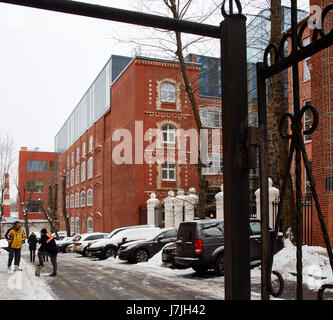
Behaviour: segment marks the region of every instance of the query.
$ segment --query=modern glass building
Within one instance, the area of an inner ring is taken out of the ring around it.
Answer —
[[[133,58],[115,55],[113,54],[80,101],[55,137],[55,152],[62,153],[68,149],[76,140],[100,118],[111,106],[110,95],[110,88],[112,84],[130,62]]]

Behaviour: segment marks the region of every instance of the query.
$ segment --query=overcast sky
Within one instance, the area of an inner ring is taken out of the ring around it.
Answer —
[[[116,54],[131,56],[135,45],[119,44],[112,36],[112,31],[120,28],[124,31],[128,26],[124,24],[22,7],[4,4],[0,4],[0,86],[1,134],[8,132],[13,138],[17,152],[22,146],[31,147],[38,147],[44,151],[54,151],[54,137],[110,56]],[[133,9],[133,0],[99,1],[88,1],[84,2],[96,3],[124,9]],[[16,192],[11,187],[11,193]],[[140,10],[139,5],[136,9]]]

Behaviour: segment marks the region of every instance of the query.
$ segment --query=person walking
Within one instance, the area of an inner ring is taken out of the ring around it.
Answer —
[[[13,227],[7,230],[5,237],[8,243],[8,249],[9,253],[8,262],[8,270],[10,270],[13,259],[14,259],[14,271],[22,271],[19,266],[20,265],[21,255],[21,250],[22,246],[25,241],[25,235],[23,230],[22,229],[19,221],[15,221]]]
[[[47,232],[47,228],[46,230],[45,228],[41,230],[41,237],[40,241],[41,245],[38,251],[39,264],[36,266],[44,267],[43,255],[46,251],[49,256],[50,256],[51,262],[53,266],[53,272],[48,276],[56,276],[57,274],[57,258],[58,248],[56,243],[55,240],[51,234]]]
[[[35,253],[37,245],[37,238],[35,234],[35,233],[32,232],[28,239],[29,248],[30,252],[30,260],[31,262],[35,262]]]

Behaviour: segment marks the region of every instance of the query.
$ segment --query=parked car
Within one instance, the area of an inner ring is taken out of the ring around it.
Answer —
[[[175,263],[190,267],[199,273],[204,273],[209,269],[214,269],[217,275],[224,275],[224,224],[223,220],[217,219],[206,219],[180,223],[178,231],[176,245],[176,252]],[[256,219],[250,219],[250,261],[261,260],[261,245],[260,224],[260,220]],[[273,239],[274,231],[270,230],[271,241],[276,241],[275,246],[275,254],[283,248],[282,235],[278,235],[277,239]]]
[[[173,269],[181,269],[190,268],[187,266],[178,264],[175,260],[176,255],[176,250],[177,246],[176,242],[172,242],[165,245],[162,250],[162,262],[166,264],[169,267]]]
[[[106,239],[102,239],[88,246],[87,252],[88,256],[94,257],[98,257],[101,259],[106,259],[111,256],[115,257],[117,253],[120,246],[121,245],[128,242],[138,240],[142,240],[149,239],[152,234],[156,233],[156,230],[160,230],[160,228],[150,227],[143,228],[133,228],[122,230],[110,236]]]
[[[58,238],[56,234],[57,233],[52,233],[52,235],[55,239],[60,240],[61,240],[67,237],[67,231],[59,231],[57,232],[58,236]]]
[[[125,244],[121,245],[118,253],[119,259],[134,263],[142,262],[146,262],[162,249],[167,243],[174,242],[177,237],[177,228],[167,228],[165,229],[157,230],[155,234],[151,234],[150,238],[146,240],[139,240],[135,241]]]
[[[88,233],[79,235],[75,237],[74,244],[74,251],[83,255],[83,256],[87,256],[87,251],[88,245],[90,245],[99,240],[105,238],[109,235],[107,233],[103,233],[95,232],[93,233]]]
[[[73,245],[75,237],[67,237],[61,240],[56,240],[56,242],[58,246],[58,250],[63,253],[69,252],[69,246]]]

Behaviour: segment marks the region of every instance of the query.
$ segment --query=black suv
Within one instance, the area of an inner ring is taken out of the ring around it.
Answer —
[[[176,240],[177,236],[177,228],[167,228],[159,231],[150,239],[146,240],[140,240],[128,243],[121,245],[118,253],[119,259],[134,263],[143,262],[147,261],[160,251],[167,244]]]
[[[224,275],[224,224],[223,220],[217,219],[205,219],[181,223],[178,230],[175,262],[181,265],[191,267],[198,273],[204,273],[209,269],[214,269],[217,275]],[[260,220],[256,219],[250,219],[250,257],[251,261],[261,260],[261,245],[260,224]],[[280,234],[276,240],[275,249],[275,253],[279,251],[283,248],[282,237]],[[270,230],[271,241],[273,241],[274,231]]]

